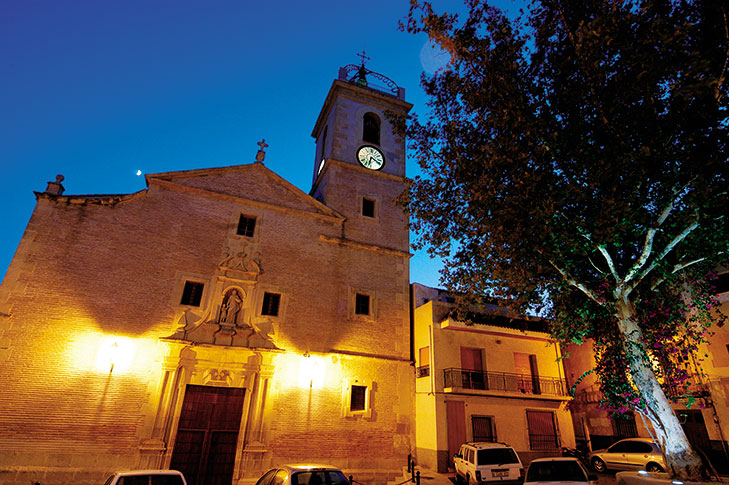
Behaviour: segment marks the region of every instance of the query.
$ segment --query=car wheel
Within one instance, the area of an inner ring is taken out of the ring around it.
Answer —
[[[597,457],[595,457],[591,460],[591,464],[594,470],[598,472],[602,472],[606,471],[607,468],[604,462],[604,461]]]
[[[646,470],[649,472],[655,472],[662,473],[665,471],[664,470],[661,466],[656,463],[648,463],[646,466]]]

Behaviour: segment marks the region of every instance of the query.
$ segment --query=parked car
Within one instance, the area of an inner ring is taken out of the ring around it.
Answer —
[[[460,482],[464,481],[470,484],[487,483],[514,484],[522,483],[524,476],[524,469],[518,455],[512,447],[504,443],[482,442],[462,444],[459,452],[454,457],[456,480]]]
[[[337,468],[325,465],[282,465],[267,471],[256,483],[256,485],[350,485],[350,482],[341,470]]]
[[[661,450],[651,439],[641,438],[632,438],[619,441],[608,448],[591,452],[588,456],[589,462],[594,469],[599,472],[603,472],[607,470],[629,470],[644,469],[650,472],[664,472],[666,468],[665,459]]]
[[[104,485],[188,485],[183,475],[180,471],[172,470],[135,470],[119,472],[113,474],[107,478]]]
[[[589,474],[585,468],[579,460],[573,457],[556,457],[552,458],[546,458],[536,459],[531,462],[526,473],[524,485],[532,485],[546,482],[563,484],[564,485],[585,485],[593,483],[597,480],[597,476]]]

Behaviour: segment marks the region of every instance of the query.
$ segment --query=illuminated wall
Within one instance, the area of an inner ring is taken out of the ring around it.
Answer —
[[[262,163],[146,175],[148,189],[131,195],[71,196],[59,193],[60,182],[37,194],[37,205],[0,290],[0,483],[8,475],[11,481],[50,483],[103,483],[104,475],[118,469],[167,467],[172,462],[188,385],[245,388],[241,422],[235,452],[234,482],[258,477],[269,465],[292,461],[329,462],[361,477],[398,475],[412,450],[414,378],[410,358],[409,299],[409,249],[407,217],[395,201],[404,188],[404,141],[395,135],[383,113],[387,107],[406,112],[411,106],[402,99],[336,81],[317,124],[334,123],[329,133],[360,137],[353,119],[370,110],[381,114],[382,144],[389,163],[382,171],[366,170],[349,151],[348,159],[329,159],[315,178],[316,199],[287,182]],[[266,293],[279,296],[276,314],[262,311]],[[375,217],[362,215],[360,204],[364,196],[376,202]],[[238,231],[241,216],[256,221],[250,234]],[[367,295],[370,305],[364,314],[355,308],[357,295]],[[184,299],[189,284],[199,285],[199,301]],[[359,140],[339,140],[357,146]]]
[[[269,378],[266,399],[248,403],[236,471],[241,476],[253,476],[271,464],[286,461],[328,461],[351,470],[400,469],[411,449],[413,376],[409,361],[408,284],[407,251],[376,251],[364,245],[347,246],[340,243],[342,221],[286,185],[272,185],[269,193],[260,189],[276,179],[262,166],[247,166],[169,178],[151,179],[149,191],[104,201],[42,194],[0,291],[2,332],[0,415],[0,470],[13,469],[17,479],[46,482],[49,477],[98,483],[106,472],[119,468],[152,467],[169,465],[185,384],[248,387],[264,377]],[[252,326],[282,350],[191,347],[196,357],[185,357],[184,342],[164,339],[178,332],[186,310],[191,315],[216,314],[216,292],[230,283],[220,265],[235,238],[237,216],[244,212],[258,216],[260,234],[247,245],[258,254],[262,270],[248,286],[243,310]],[[199,309],[180,306],[180,292],[186,278],[204,282],[207,287]],[[346,414],[347,398],[353,384],[367,386],[370,412]],[[372,314],[364,318],[353,314],[353,292],[366,290],[373,298]],[[280,313],[275,318],[259,314],[264,291],[282,294]],[[208,194],[207,183],[230,193],[255,193],[267,202],[252,204],[235,195]],[[245,442],[254,420],[261,440]]]
[[[528,462],[537,457],[559,455],[561,446],[573,447],[575,443],[570,414],[567,408],[568,396],[550,393],[546,387],[540,393],[522,392],[518,389],[489,388],[487,377],[480,377],[484,385],[470,386],[466,384],[448,385],[445,380],[445,369],[463,369],[462,349],[476,349],[482,358],[482,370],[495,376],[503,374],[513,375],[522,372],[515,367],[515,352],[534,355],[538,365],[538,376],[545,378],[564,379],[564,371],[559,360],[560,350],[545,332],[527,331],[501,326],[481,324],[468,325],[447,317],[454,305],[439,300],[439,292],[421,285],[414,285],[415,305],[420,304],[414,311],[414,342],[418,348],[431,346],[429,373],[417,378],[416,421],[417,456],[420,463],[443,472],[447,471],[453,450],[449,450],[449,433],[451,427],[465,427],[465,441],[473,441],[473,417],[489,417],[492,421],[495,438],[514,447],[523,461]],[[549,450],[536,449],[531,446],[526,415],[527,411],[544,411],[553,415],[559,443]],[[456,402],[463,407],[463,422],[452,422],[447,410],[448,402]],[[416,367],[422,364],[416,359]]]

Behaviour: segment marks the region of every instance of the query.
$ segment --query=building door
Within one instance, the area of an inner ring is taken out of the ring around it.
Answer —
[[[517,375],[518,387],[521,392],[533,394],[541,394],[539,375],[537,364],[536,355],[523,353],[514,353],[515,371]]]
[[[704,420],[702,410],[680,410],[677,414],[687,438],[693,447],[700,449],[705,452],[710,451],[711,447],[710,441]]]
[[[485,389],[484,370],[483,366],[482,353],[481,349],[461,347],[461,366],[463,379],[463,388],[470,389]]]
[[[236,450],[244,400],[245,388],[228,388],[188,385],[186,389],[171,461],[170,468],[179,470],[185,475],[188,485],[229,485],[232,481]]]
[[[463,401],[446,401],[446,413],[448,436],[449,467],[453,467],[453,455],[459,452],[461,444],[466,443],[466,432],[465,405]]]

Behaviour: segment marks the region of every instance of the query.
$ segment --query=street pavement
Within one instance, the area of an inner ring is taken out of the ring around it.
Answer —
[[[417,469],[421,471],[421,485],[454,485],[456,482],[453,473],[447,474],[439,474],[427,469],[418,467]],[[598,478],[596,485],[616,485],[615,473],[604,473],[602,474],[597,474]]]

